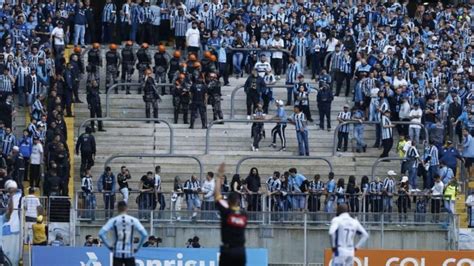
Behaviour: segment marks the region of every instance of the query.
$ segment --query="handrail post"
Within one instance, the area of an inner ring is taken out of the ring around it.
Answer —
[[[202,183],[203,179],[203,174],[204,170],[203,165],[201,161],[198,157],[190,155],[165,154],[154,154],[138,153],[134,153],[132,154],[114,154],[107,158],[104,164],[104,169],[114,160],[118,158],[144,158],[142,157],[149,158],[185,158],[192,159],[197,162],[199,166],[200,176],[200,180]]]
[[[278,123],[282,121],[274,120],[254,120],[234,119],[222,119],[220,120],[211,121],[208,125],[207,129],[206,130],[206,135],[205,142],[206,140],[205,147],[205,151],[204,155],[208,155],[209,154],[210,144],[210,132],[212,128],[215,124],[226,123],[236,123],[247,124],[256,122],[261,123]]]
[[[211,121],[207,127],[206,131],[205,148],[205,153],[203,154],[208,155],[209,153],[210,137],[210,132],[212,127],[214,126],[215,122],[221,121],[223,120],[218,120],[214,121]],[[232,113],[231,114],[232,116]]]
[[[362,123],[358,121],[352,120],[354,121],[346,121],[337,125],[334,132],[333,139],[333,143],[332,156],[336,156],[337,147],[336,146],[339,128],[343,126],[353,124],[372,125],[376,125],[381,123],[382,122],[372,121],[363,121]],[[424,129],[426,139],[429,139],[429,132],[427,128],[426,128],[424,124],[418,122],[404,121],[393,121],[392,124],[395,125],[417,125]]]
[[[230,111],[230,118],[233,119],[234,117],[235,110],[234,109],[234,99],[237,92],[241,87],[244,87],[242,86],[238,86],[235,88],[234,89],[231,94]]]
[[[121,82],[112,85],[107,89],[106,94],[106,106],[105,113],[104,117],[108,117],[110,113],[109,114],[110,108],[110,104],[109,97],[111,90],[121,86],[135,87],[139,87],[142,86],[142,83],[131,83]],[[155,90],[158,94],[158,89],[157,91],[156,87],[162,87],[171,86],[174,84],[166,83],[162,83],[160,84],[155,84]]]
[[[380,163],[386,161],[396,160],[397,161],[402,161],[406,158],[394,157],[386,157],[382,158],[378,158],[374,163],[372,166],[371,173],[371,180],[373,181],[375,178],[375,170]]]
[[[80,125],[77,130],[77,136],[81,136],[81,130],[85,125],[87,123],[93,121],[129,121],[158,122],[163,123],[168,127],[170,135],[170,143],[169,154],[173,154],[174,152],[174,130],[170,123],[166,120],[161,119],[157,118],[117,118],[104,117],[100,118],[89,118],[84,120]]]
[[[231,107],[230,114],[230,118],[233,119],[235,115],[235,96],[238,90],[239,90],[245,87],[243,86],[239,86],[235,88],[234,89],[231,94],[231,104],[230,102]],[[271,84],[273,85],[268,85],[265,87],[270,88],[292,88],[293,86],[294,85],[281,84],[283,85]],[[310,84],[310,86],[315,87],[317,87],[316,84]]]
[[[245,156],[237,162],[236,166],[236,170],[235,174],[239,174],[241,166],[245,161],[250,160],[258,159],[262,160],[272,160],[279,159],[277,160],[287,159],[291,159],[312,160],[321,160],[325,162],[329,167],[329,172],[333,172],[333,168],[332,164],[327,158],[314,156]]]

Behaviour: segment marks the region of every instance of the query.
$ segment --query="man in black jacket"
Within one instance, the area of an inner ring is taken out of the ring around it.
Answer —
[[[155,81],[152,76],[152,71],[149,67],[143,72],[145,73],[143,86],[144,90],[143,100],[145,101],[146,113],[146,117],[149,118],[151,117],[151,108],[153,108],[153,116],[154,118],[158,118],[158,101],[160,100],[160,96],[158,94],[156,90]],[[146,122],[149,123],[149,121]]]
[[[90,168],[94,165],[94,160],[96,152],[96,145],[94,136],[92,135],[92,131],[91,127],[86,127],[86,132],[81,135],[78,140],[76,144],[76,154],[79,155],[79,150],[81,154],[81,158],[80,175],[82,176],[84,173],[85,169]]]
[[[100,99],[98,82],[94,79],[93,79],[87,89],[87,99],[88,107],[90,111],[90,118],[101,118],[102,116],[101,103]],[[98,130],[104,132],[103,126],[103,122],[102,121],[98,121]],[[91,120],[91,125],[93,133],[95,130],[95,122]]]
[[[330,116],[331,110],[331,105],[334,98],[332,90],[328,88],[330,87],[325,83],[320,81],[320,89],[317,95],[317,105],[319,110],[319,114],[320,120],[319,126],[321,130],[324,130],[324,118],[326,117],[327,126],[327,130],[330,131],[331,127],[331,120]]]
[[[263,79],[257,75],[257,73],[256,69],[252,69],[252,75],[249,76],[246,81],[244,87],[245,92],[247,96],[246,100],[247,110],[247,119],[250,119],[250,116],[254,113],[258,103],[260,101],[261,95],[262,92],[265,87],[265,83]]]

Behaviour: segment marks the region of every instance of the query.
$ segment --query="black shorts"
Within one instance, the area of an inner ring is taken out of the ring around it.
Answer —
[[[474,163],[474,158],[466,157],[464,157],[465,162],[465,166],[466,168],[470,168]]]
[[[364,102],[363,106],[364,105],[363,107],[365,108],[369,108],[371,100],[371,97],[364,97]]]
[[[114,257],[113,260],[113,266],[135,266],[135,260],[132,256],[132,258],[118,258]]]
[[[246,264],[246,256],[245,247],[226,248],[222,247],[220,249],[220,253],[219,266],[230,266],[228,265],[237,266],[245,266]]]

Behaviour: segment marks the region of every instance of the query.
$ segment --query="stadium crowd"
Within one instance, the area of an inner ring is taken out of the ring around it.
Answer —
[[[402,182],[387,193],[404,192],[417,189],[419,175],[423,177],[423,188],[445,196],[448,211],[454,211],[451,203],[456,192],[456,175],[458,159],[463,161],[469,176],[473,176],[474,148],[474,59],[471,24],[472,9],[470,5],[419,4],[410,9],[408,1],[284,1],[277,3],[270,1],[202,2],[198,1],[152,3],[148,0],[127,1],[121,7],[108,0],[103,10],[94,10],[88,1],[0,1],[0,89],[1,189],[8,178],[15,180],[21,189],[23,181],[30,180],[30,187],[39,187],[42,179],[44,195],[67,195],[70,172],[65,116],[72,116],[71,103],[82,104],[79,93],[82,77],[86,75],[87,101],[92,117],[101,117],[100,90],[102,67],[105,60],[106,89],[119,80],[131,81],[136,67],[146,107],[146,116],[157,118],[160,96],[157,84],[170,82],[174,108],[174,123],[183,113],[183,121],[192,127],[199,112],[203,129],[207,127],[206,104],[212,104],[215,120],[224,118],[220,107],[222,85],[229,85],[229,76],[242,77],[247,74],[245,86],[248,119],[268,114],[269,103],[275,100],[270,85],[283,78],[288,87],[286,105],[295,105],[295,114],[287,120],[280,101],[277,116],[282,121],[275,127],[273,145],[278,135],[284,150],[286,121],[295,125],[300,155],[309,155],[307,124],[313,122],[311,113],[319,113],[319,128],[331,130],[330,115],[334,97],[352,96],[352,104],[344,106],[338,117],[339,122],[375,122],[376,133],[373,148],[383,147],[382,157],[387,157],[393,146],[395,132],[400,136],[396,152],[405,159],[401,169]],[[81,172],[84,192],[91,194],[93,183],[89,170],[93,165],[95,150],[92,125],[77,143],[76,152],[81,152]],[[353,130],[359,153],[367,150],[363,123],[339,126],[338,150],[347,152],[349,131]],[[116,181],[110,168],[97,181],[98,190],[103,192],[106,209],[113,211]],[[27,107],[32,121],[21,137],[13,134],[13,115]],[[388,186],[376,180],[359,185],[359,192],[383,193]],[[141,192],[159,190],[154,172],[147,173],[141,180]],[[153,193],[144,193],[139,202],[140,209],[146,209],[165,201]],[[257,120],[252,130],[255,138],[251,149],[257,150],[262,131]],[[328,202],[338,202],[329,189],[345,188],[345,184],[335,185],[327,183]],[[303,210],[303,196],[291,196],[291,207]],[[257,198],[249,194],[248,211],[258,210]],[[260,181],[247,182],[246,189],[258,193]],[[64,58],[67,44],[75,46],[69,58]],[[373,211],[381,211],[384,200],[380,204],[369,204]],[[191,209],[201,207],[199,201],[191,197]],[[121,192],[127,179],[116,177]],[[175,50],[169,55],[166,45],[172,42]],[[308,97],[316,93],[316,109]],[[397,121],[410,121],[410,125],[395,125]],[[272,206],[285,208],[282,200]],[[203,199],[202,209],[212,206]],[[423,135],[422,126],[428,130],[430,137]],[[94,18],[100,18],[100,32]],[[406,209],[403,197],[400,209]],[[187,188],[185,184],[182,189],[188,197]],[[160,94],[168,93],[163,86]],[[304,80],[314,80],[315,86]],[[105,130],[99,122],[98,130]],[[344,195],[341,200],[352,200]],[[205,182],[199,185],[204,191]]]

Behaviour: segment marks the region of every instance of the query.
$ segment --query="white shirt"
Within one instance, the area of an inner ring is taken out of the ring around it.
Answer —
[[[55,27],[52,32],[51,35],[53,36],[53,40],[55,45],[63,45],[65,44],[64,39],[65,33],[64,35],[64,30],[63,28]]]
[[[435,183],[433,187],[431,189],[433,197],[434,196],[438,196],[443,195],[444,185],[442,181],[438,182],[440,183]],[[443,199],[439,197],[438,197],[438,199]]]
[[[255,64],[254,68],[256,69],[258,75],[263,78],[264,77],[266,72],[272,70],[271,64],[268,62],[263,62],[259,61]]]
[[[280,37],[280,40],[273,39],[271,46],[277,48],[275,47],[282,48],[283,48],[284,44],[283,38],[282,40]],[[282,59],[283,57],[283,52],[279,52],[277,51],[272,53],[272,58]]]
[[[30,158],[30,164],[36,165],[40,165],[42,160],[43,151],[43,147],[41,143],[37,143],[39,144],[34,144],[32,147],[32,152]]]
[[[24,216],[36,218],[38,214],[37,212],[37,208],[42,205],[41,204],[38,198],[34,195],[28,195],[24,197],[23,200],[22,207],[23,205],[26,211]]]
[[[412,116],[419,116],[419,118],[413,118],[412,117],[411,122],[421,123],[421,120],[422,112],[421,108],[418,108],[418,110],[412,109],[409,114],[410,118]],[[418,129],[422,127],[419,125],[410,124],[409,128],[413,128]]]
[[[155,174],[155,188],[158,190],[156,191],[161,191],[161,176],[157,174]]]
[[[338,42],[340,42],[335,38],[331,38],[333,39],[328,39],[326,42],[327,52],[331,52],[335,51],[335,48]]]
[[[402,102],[400,109],[399,114],[400,119],[403,119],[408,118],[411,110],[410,109],[410,105],[406,100],[403,104]]]
[[[214,179],[212,179],[209,181],[206,179],[203,184],[201,189],[204,194],[203,199],[205,201],[214,201],[214,195],[215,183]]]
[[[199,47],[200,45],[200,33],[198,29],[193,29],[191,26],[186,32],[185,37],[186,35],[186,40],[187,46],[195,47]]]
[[[395,89],[401,86],[407,86],[408,84],[406,80],[402,78],[403,79],[398,79],[396,76],[393,81],[393,85]]]
[[[365,229],[362,226],[359,221],[353,218],[347,213],[343,213],[338,216],[333,218],[330,226],[329,233],[331,237],[331,243],[332,247],[338,249],[338,256],[354,256],[354,248],[359,248],[365,243],[369,236]],[[354,247],[354,239],[356,234],[361,236],[358,243]]]

